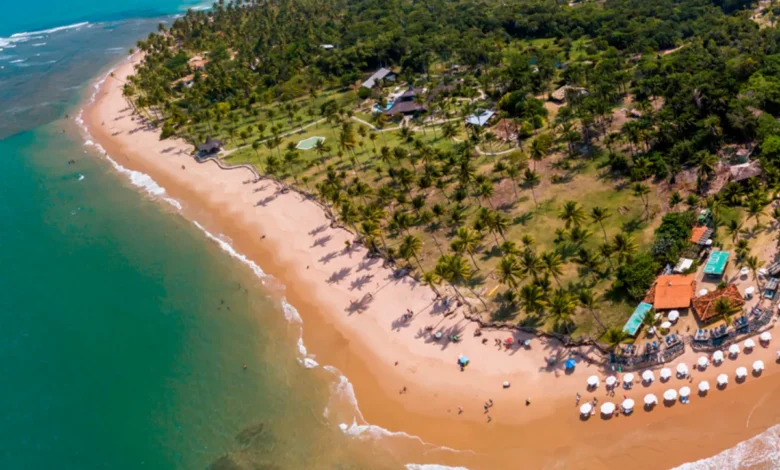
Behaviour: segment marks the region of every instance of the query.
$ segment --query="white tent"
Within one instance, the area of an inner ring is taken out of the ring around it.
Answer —
[[[593,375],[589,377],[588,376],[587,383],[589,387],[596,387],[599,385],[600,381],[598,376],[594,375]]]
[[[718,350],[719,351],[715,351],[713,355],[713,361],[716,362],[722,362],[724,359],[724,355],[722,351]]]
[[[625,399],[622,403],[622,406],[623,410],[628,411],[633,410],[635,403],[633,399],[627,398],[629,399]]]
[[[770,332],[766,331],[762,333],[761,333],[760,337],[759,337],[762,342],[768,342],[770,341],[772,337]]]
[[[743,378],[747,376],[747,369],[744,367],[740,367],[736,369],[736,377],[739,378]]]
[[[591,412],[593,408],[590,402],[586,403],[585,403],[580,407],[580,411],[582,415],[589,415]]]
[[[665,321],[659,326],[663,329],[670,329],[672,325],[669,321]]]
[[[634,374],[632,373],[628,373],[623,376],[623,383],[628,384],[633,383],[634,379]]]
[[[690,388],[687,386],[685,386],[681,388],[679,392],[680,397],[684,398],[690,396],[690,392],[691,392]]]
[[[697,363],[700,368],[705,368],[709,365],[709,361],[707,357],[706,356],[702,356],[698,359]]]
[[[739,345],[735,344],[733,344],[728,348],[729,355],[734,356],[738,355],[740,352],[740,350]]]
[[[644,397],[644,401],[645,405],[652,405],[657,404],[658,401],[657,398],[654,394],[648,394]]]
[[[610,376],[606,378],[605,382],[607,386],[611,386],[610,387],[615,385],[617,381],[617,378],[614,376]]]
[[[758,372],[764,370],[764,365],[763,361],[759,360],[756,360],[753,364],[753,370]]]
[[[708,290],[706,289],[702,289],[698,292],[698,296],[703,296],[708,294]]]
[[[709,383],[706,381],[701,381],[698,386],[698,388],[700,392],[704,392],[709,391],[710,387]]]
[[[680,375],[687,376],[689,371],[687,365],[683,363],[679,363],[676,369],[676,370],[679,376]]]
[[[680,315],[678,310],[673,310],[671,311],[670,311],[668,315],[668,319],[672,322],[676,321],[678,320]]]
[[[610,402],[605,402],[607,403],[602,404],[600,409],[602,414],[609,415],[613,414],[615,410],[615,406],[614,404]]]
[[[747,349],[751,349],[755,347],[756,345],[754,341],[750,338],[748,338],[743,344],[744,348]]]
[[[662,379],[669,379],[672,375],[671,369],[667,368],[662,368],[659,374]]]
[[[655,378],[653,372],[649,370],[645,370],[642,374],[642,380],[645,382],[650,382],[654,381]]]
[[[717,378],[717,382],[719,386],[723,386],[727,384],[728,382],[728,376],[725,374],[720,374]]]
[[[670,389],[665,392],[664,393],[663,398],[668,401],[672,401],[676,400],[677,396],[677,391],[673,389]]]

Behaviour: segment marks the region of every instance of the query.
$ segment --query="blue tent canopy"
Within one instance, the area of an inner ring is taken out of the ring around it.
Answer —
[[[469,359],[467,356],[463,355],[461,355],[458,360],[458,362],[464,365],[466,365],[469,363]]]
[[[565,368],[568,369],[574,369],[576,365],[576,360],[572,358],[569,358],[565,363]]]

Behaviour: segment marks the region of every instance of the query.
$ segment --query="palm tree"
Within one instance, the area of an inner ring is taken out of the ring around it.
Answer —
[[[483,181],[477,189],[477,194],[482,198],[486,200],[493,209],[494,207],[491,201],[491,197],[493,196],[494,192],[493,184],[488,180]]]
[[[530,188],[535,205],[536,208],[538,208],[538,203],[536,199],[535,194],[534,188],[540,184],[541,180],[539,174],[529,168],[528,167],[525,171],[523,176],[524,184],[526,187]]]
[[[647,312],[646,313],[642,320],[642,324],[648,328],[648,329],[654,327],[656,323],[656,319],[655,315],[656,315],[652,310]]]
[[[760,201],[756,199],[750,199],[748,202],[747,213],[748,211],[748,217],[754,217],[756,221],[755,227],[758,228],[760,227],[760,218],[763,208]]]
[[[614,351],[618,346],[629,338],[628,334],[620,328],[611,328],[606,331],[603,337],[604,340],[607,344],[610,351]]]
[[[414,258],[421,272],[425,272],[418,257],[422,247],[422,243],[419,237],[415,235],[406,235],[403,239],[399,249],[400,255],[406,259]]]
[[[519,264],[515,256],[511,254],[502,257],[497,267],[497,271],[500,283],[511,289],[516,289],[523,278],[523,274]]]
[[[753,279],[755,282],[758,278],[758,271],[761,265],[761,264],[757,256],[747,256],[744,261],[745,266],[750,269],[753,275]]]
[[[669,204],[670,208],[673,209],[683,201],[682,197],[678,191],[674,191],[671,195],[670,197]]]
[[[578,296],[578,300],[580,304],[583,308],[587,309],[590,314],[603,330],[606,331],[606,328],[601,320],[595,312],[596,308],[598,304],[598,298],[591,289],[584,288],[580,290]]]
[[[487,306],[484,301],[468,284],[472,274],[472,271],[463,257],[459,255],[443,255],[438,261],[434,271],[436,274],[447,281],[465,302],[465,299],[456,288],[456,284],[463,284],[487,309]]]
[[[578,228],[585,219],[585,213],[581,206],[575,201],[566,201],[559,212],[558,217],[565,222],[565,226],[568,230],[572,225]]]
[[[631,236],[621,232],[614,236],[611,246],[613,251],[617,256],[619,264],[625,261],[629,261],[637,251],[637,245],[635,241]]]
[[[633,187],[633,192],[635,196],[640,198],[644,205],[644,210],[645,218],[648,219],[649,217],[649,199],[650,189],[646,184],[636,183]]]
[[[732,322],[732,316],[742,311],[741,307],[733,304],[730,300],[724,297],[722,297],[715,300],[712,306],[717,316],[721,316],[725,323],[729,326]]]
[[[524,276],[530,276],[537,280],[544,267],[542,262],[533,250],[527,248],[522,254],[519,260],[520,268]]]
[[[612,214],[610,213],[609,209],[597,206],[593,208],[591,212],[590,217],[593,223],[597,223],[601,226],[604,236],[605,242],[608,240],[605,228],[603,223],[606,219],[610,218]]]
[[[573,296],[568,291],[561,289],[557,289],[554,293],[549,305],[549,314],[557,328],[562,326],[564,333],[569,334],[572,323],[572,317],[576,309],[577,303]]]
[[[441,277],[434,271],[428,271],[423,273],[422,280],[422,284],[429,286],[433,290],[437,297],[441,297],[440,293],[436,287],[441,284]]]
[[[482,238],[476,230],[470,227],[459,227],[456,232],[455,239],[452,244],[453,250],[454,251],[459,254],[464,252],[468,253],[476,269],[479,270],[479,268],[474,257],[474,254],[479,247]]]
[[[731,219],[726,226],[726,230],[728,234],[731,237],[732,243],[736,243],[736,241],[741,231],[742,225],[737,219]]]
[[[522,287],[520,292],[520,296],[523,307],[527,314],[531,315],[534,314],[541,314],[547,306],[547,302],[543,291],[538,285],[531,283],[532,284],[527,284]]]
[[[562,268],[563,264],[561,256],[559,253],[552,251],[546,251],[541,256],[541,262],[546,272],[552,276],[556,281],[556,283],[560,286],[560,282],[559,278],[563,273]]]

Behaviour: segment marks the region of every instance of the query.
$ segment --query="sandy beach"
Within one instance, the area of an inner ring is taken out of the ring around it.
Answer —
[[[319,205],[292,191],[283,194],[277,184],[268,180],[246,184],[255,177],[248,169],[221,170],[215,162],[196,163],[190,144],[175,140],[159,140],[159,133],[143,126],[121,94],[122,81],[132,72],[133,62],[125,62],[101,86],[94,101],[84,107],[83,118],[91,137],[121,166],[148,174],[183,206],[181,215],[222,236],[279,282],[277,291],[299,310],[304,323],[303,341],[319,363],[335,366],[352,382],[363,417],[370,424],[420,437],[427,443],[470,452],[437,451],[426,455],[438,463],[480,468],[667,468],[710,456],[751,437],[780,422],[780,410],[772,403],[780,397],[780,366],[775,361],[775,352],[780,346],[780,332],[771,330],[775,337],[769,345],[698,372],[692,367],[700,355],[689,350],[667,368],[685,361],[692,370],[692,381],[673,378],[667,383],[635,384],[632,390],[617,389],[614,397],[607,397],[603,383],[608,372],[581,360],[573,373],[566,373],[561,366],[547,368],[547,358],[567,352],[559,344],[516,332],[482,330],[481,337],[474,337],[475,325],[464,318],[461,310],[445,317],[446,309],[430,289],[407,277],[397,277],[377,259],[368,259],[363,247],[344,248],[353,235],[341,228],[333,228]],[[586,400],[621,402],[624,395],[637,401],[637,410],[630,416],[581,420],[574,400],[578,392]],[[659,405],[649,413],[640,407],[646,392],[661,396],[665,390],[689,385],[694,391],[690,404]],[[750,367],[757,358],[768,366],[760,377],[749,376],[743,385],[733,381],[737,366]],[[433,340],[427,327],[450,334],[458,332],[463,339],[457,343]],[[498,347],[494,342],[512,336],[515,344],[531,338],[531,349]],[[699,380],[708,379],[713,388],[704,399],[695,394]],[[726,391],[715,390],[715,377],[724,372],[731,378]],[[586,377],[600,375],[603,384],[593,392],[586,392]],[[462,372],[456,364],[460,354],[470,357],[470,365]],[[400,318],[409,308],[416,315],[407,322]],[[494,404],[485,415],[483,405],[490,399]],[[421,452],[419,446],[409,449],[410,454]],[[512,384],[507,390],[501,386],[506,380]]]

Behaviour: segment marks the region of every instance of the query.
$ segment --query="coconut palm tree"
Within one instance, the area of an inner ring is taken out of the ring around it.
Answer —
[[[530,188],[535,205],[536,208],[538,208],[538,203],[535,194],[534,188],[540,184],[541,180],[539,174],[529,168],[527,168],[524,173],[523,176],[524,185],[529,188]]]
[[[414,258],[421,272],[425,272],[418,257],[422,247],[422,243],[419,237],[415,235],[406,235],[403,239],[399,249],[399,252],[404,259]]]
[[[545,266],[533,250],[527,249],[522,254],[520,257],[519,262],[521,270],[524,276],[530,276],[537,280]]]
[[[453,251],[460,254],[467,253],[473,262],[476,269],[480,269],[475,260],[474,254],[479,248],[482,238],[476,230],[470,227],[459,227],[456,232],[455,239],[452,244]]]
[[[634,239],[629,235],[621,232],[615,235],[612,242],[611,247],[614,253],[617,256],[619,264],[630,260],[637,251],[637,245]]]
[[[727,233],[731,238],[732,243],[735,243],[741,232],[742,224],[736,219],[731,219],[726,225],[726,229]]]
[[[604,332],[607,329],[599,317],[595,312],[598,305],[598,298],[594,292],[590,289],[584,288],[579,291],[578,296],[578,300],[581,306],[587,310],[602,329]]]
[[[516,289],[524,277],[519,264],[515,256],[511,254],[502,257],[497,267],[497,272],[500,283],[507,286],[508,288],[513,290]]]
[[[604,221],[612,216],[611,212],[606,208],[597,206],[592,208],[590,216],[592,223],[598,223],[602,229],[605,241],[609,241],[608,240],[606,232],[604,225]]]
[[[559,212],[558,217],[565,222],[565,226],[568,230],[572,226],[578,227],[585,219],[585,214],[580,204],[575,201],[565,201],[563,206]]]
[[[520,296],[522,305],[526,313],[530,315],[538,315],[542,313],[547,306],[546,296],[542,290],[538,285],[531,283],[523,286],[520,291]]]
[[[670,198],[669,203],[670,208],[673,209],[683,201],[682,197],[679,192],[680,191],[675,191],[671,194]]]
[[[561,256],[559,253],[552,251],[548,251],[541,254],[541,263],[547,274],[551,275],[559,286],[561,285],[559,278],[563,273],[562,268],[563,264]]]
[[[618,346],[624,342],[629,339],[629,335],[620,328],[609,328],[603,336],[603,340],[607,343],[608,349],[613,352]]]
[[[487,306],[482,298],[470,287],[468,283],[472,276],[472,272],[465,259],[459,255],[443,255],[438,261],[434,271],[438,276],[447,281],[465,302],[465,299],[456,288],[457,283],[463,285],[487,308]]]
[[[645,219],[649,219],[649,200],[650,188],[646,185],[641,183],[637,183],[632,187],[634,196],[639,197],[642,202],[643,202],[644,208],[643,214],[645,214]]]
[[[758,271],[761,266],[761,264],[757,256],[747,256],[744,261],[744,265],[752,272],[754,282],[758,280]]]
[[[728,298],[721,297],[713,302],[712,308],[715,310],[716,316],[720,316],[728,326],[732,323],[732,316],[741,312],[742,308],[740,306],[733,304]]]
[[[573,316],[577,306],[577,302],[571,293],[563,289],[557,289],[554,293],[549,303],[549,315],[557,328],[562,328],[565,334],[570,334],[570,329],[573,323]]]
[[[429,286],[433,290],[437,297],[441,297],[441,295],[437,288],[441,283],[441,277],[434,271],[428,271],[423,273],[422,278],[422,284]]]

